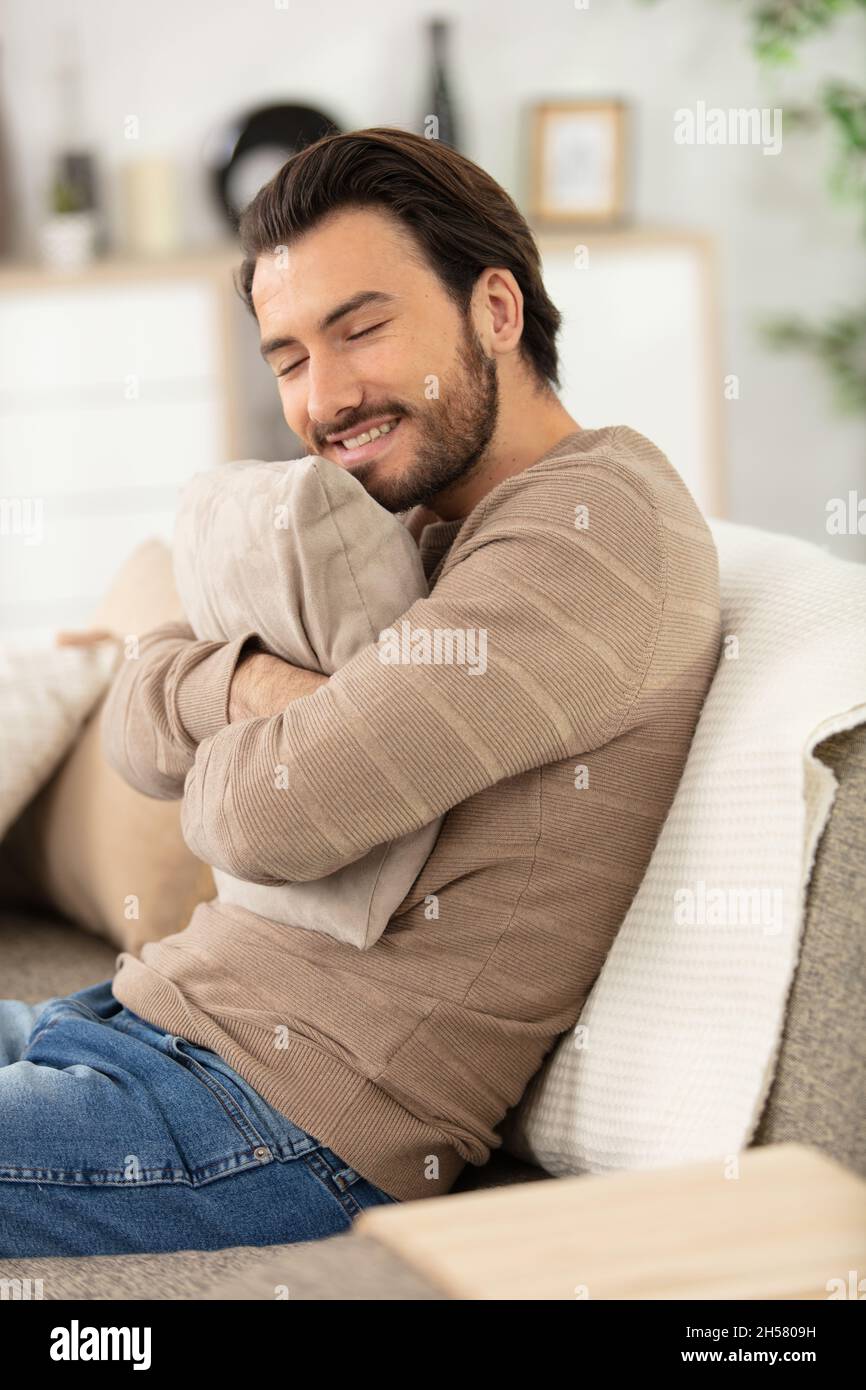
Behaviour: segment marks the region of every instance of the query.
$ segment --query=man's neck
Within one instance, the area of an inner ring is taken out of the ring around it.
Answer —
[[[566,436],[580,431],[581,427],[555,397],[540,406],[536,396],[527,403],[517,403],[509,412],[507,420],[500,420],[488,450],[467,477],[437,495],[428,505],[441,520],[465,519],[487,493],[506,479],[530,468]]]

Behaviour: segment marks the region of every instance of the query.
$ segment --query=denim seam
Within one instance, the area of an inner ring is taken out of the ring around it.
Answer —
[[[60,1186],[131,1189],[157,1186],[176,1185],[197,1188],[225,1177],[268,1166],[255,1159],[244,1160],[243,1155],[231,1155],[235,1162],[228,1164],[225,1158],[192,1170],[154,1169],[143,1170],[146,1176],[133,1180],[125,1177],[116,1170],[87,1170],[89,1176],[85,1177],[82,1170],[51,1169],[19,1168],[7,1165],[0,1169],[0,1182],[19,1183],[41,1183]],[[220,1165],[217,1171],[209,1171],[216,1164]]]

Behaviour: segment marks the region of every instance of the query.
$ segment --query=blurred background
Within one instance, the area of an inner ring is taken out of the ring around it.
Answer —
[[[802,536],[848,559],[866,560],[866,107],[863,88],[866,8],[861,0],[473,0],[433,7],[418,0],[322,0],[149,0],[2,0],[0,41],[0,632],[5,638],[84,624],[133,547],[149,535],[170,539],[176,493],[190,475],[228,458],[290,458],[305,452],[281,418],[274,379],[259,358],[257,328],[234,290],[236,213],[294,150],[327,130],[394,124],[448,142],[489,171],[513,196],[535,231],[551,293],[566,318],[561,341],[564,404],[584,427],[630,424],[663,448],[708,515]]]

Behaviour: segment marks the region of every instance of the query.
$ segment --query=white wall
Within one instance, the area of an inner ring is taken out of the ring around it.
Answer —
[[[831,207],[825,190],[830,151],[818,136],[786,135],[781,155],[767,158],[755,147],[679,147],[672,142],[673,111],[680,106],[779,106],[811,92],[823,74],[860,77],[866,20],[854,14],[839,23],[833,36],[810,44],[800,70],[771,80],[761,74],[748,49],[747,5],[718,0],[591,0],[585,11],[569,0],[446,0],[434,10],[456,17],[452,72],[462,104],[465,150],[523,201],[526,105],[554,96],[623,95],[633,106],[633,199],[638,221],[710,229],[719,237],[724,370],[740,377],[741,399],[725,405],[730,514],[736,520],[801,534],[850,558],[866,559],[866,537],[831,538],[825,532],[825,502],[854,488],[866,496],[866,428],[862,419],[845,420],[834,411],[825,379],[811,361],[768,353],[756,340],[752,326],[759,313],[799,309],[819,315],[864,289],[864,254],[855,212]],[[86,77],[86,133],[108,176],[130,153],[123,120],[132,113],[142,122],[137,152],[172,152],[183,165],[188,235],[203,242],[221,233],[199,162],[208,134],[233,112],[273,99],[306,101],[329,108],[344,128],[387,123],[417,128],[426,109],[426,52],[421,20],[434,9],[418,0],[326,0],[322,3],[276,0],[79,0],[5,0],[3,82],[6,127],[21,196],[22,248],[26,254],[57,135],[52,71],[68,31],[76,34]]]

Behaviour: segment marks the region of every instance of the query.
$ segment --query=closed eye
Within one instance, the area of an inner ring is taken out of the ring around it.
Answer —
[[[372,326],[355,334],[351,335],[349,339],[350,341],[364,336],[385,325],[386,321],[372,325]]]
[[[348,341],[352,341],[356,339],[361,338],[383,326],[389,321],[382,321],[352,335],[350,335]],[[294,363],[277,373],[278,378],[285,377],[295,370],[296,367],[300,366],[305,359],[299,361]]]

